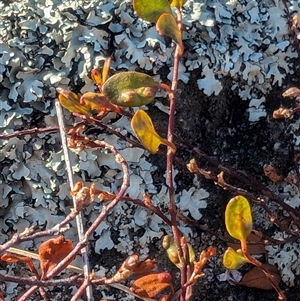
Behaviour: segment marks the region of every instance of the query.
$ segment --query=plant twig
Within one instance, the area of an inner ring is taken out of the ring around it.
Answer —
[[[21,137],[21,136],[37,134],[48,132],[55,132],[59,130],[59,127],[57,126],[50,126],[52,127],[40,128],[34,128],[17,131],[7,134],[0,134],[0,140],[6,140],[15,137]]]
[[[108,149],[112,152],[115,156],[116,161],[121,165],[123,172],[123,181],[120,189],[114,200],[111,201],[107,207],[103,206],[102,210],[96,219],[93,223],[87,230],[83,238],[75,247],[52,271],[47,274],[45,279],[50,279],[57,275],[63,268],[67,262],[71,262],[78,252],[87,245],[89,238],[100,224],[108,215],[123,197],[130,183],[129,179],[129,175],[128,164],[116,149],[112,146],[103,141],[97,141],[99,140],[88,143],[86,146],[89,147],[100,147]]]
[[[66,265],[68,265],[81,250],[83,248],[88,244],[89,237],[93,234],[96,229],[100,224],[108,215],[118,203],[121,200],[130,184],[128,164],[115,147],[103,141],[90,141],[85,137],[77,136],[75,133],[72,137],[74,141],[80,144],[83,140],[85,143],[85,147],[90,148],[98,147],[108,149],[114,154],[116,162],[120,164],[124,173],[123,177],[123,181],[120,189],[114,200],[111,201],[107,207],[103,207],[101,212],[97,218],[86,232],[82,240],[78,242],[74,249],[52,270],[47,274],[44,280],[50,279],[54,277],[64,269]],[[35,285],[19,298],[18,301],[24,301],[28,298],[39,288]]]
[[[168,147],[167,156],[167,169],[166,174],[167,183],[169,191],[169,211],[171,218],[172,228],[171,226],[174,237],[174,240],[177,246],[178,251],[178,255],[181,263],[180,267],[181,281],[181,285],[182,289],[180,297],[180,301],[187,301],[189,297],[187,295],[187,291],[184,286],[189,278],[187,266],[184,255],[188,253],[187,244],[181,244],[182,235],[178,228],[177,217],[177,213],[175,201],[175,197],[174,180],[173,171],[174,153],[171,147]],[[176,44],[174,61],[172,83],[171,88],[171,92],[167,90],[170,102],[170,112],[168,126],[168,133],[167,137],[169,142],[173,143],[174,139],[175,118],[176,100],[175,94],[177,87],[178,83],[178,79],[179,65],[182,50],[178,44]],[[177,8],[177,22],[178,30],[182,33],[182,18],[181,9]]]
[[[62,108],[58,100],[56,100],[55,103],[56,110],[62,144],[68,178],[71,190],[73,190],[74,184],[72,168],[69,156],[69,150],[67,146],[67,140],[65,130],[63,113]],[[88,256],[88,247],[86,246],[81,249],[82,258],[83,262],[83,268],[85,280],[89,278],[90,272],[90,266]],[[76,216],[76,220],[77,230],[79,241],[83,240],[85,234],[85,230],[83,224],[83,213],[79,212]],[[87,300],[92,301],[94,300],[93,296],[92,287],[87,285],[86,290]],[[74,208],[76,207],[75,203],[76,201],[74,196],[73,199],[73,204]]]

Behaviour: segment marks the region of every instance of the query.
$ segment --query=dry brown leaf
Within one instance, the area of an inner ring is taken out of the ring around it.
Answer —
[[[284,108],[280,108],[276,110],[275,110],[272,115],[274,119],[289,118],[293,113],[294,112],[290,109]]]
[[[300,91],[299,89],[295,87],[292,87],[288,89],[282,94],[283,97],[294,98],[299,97],[300,95]]]
[[[100,194],[98,196],[98,197],[100,200],[101,201],[111,201],[115,199],[116,195],[112,193],[108,192],[102,191],[100,193],[98,191],[96,192]]]
[[[237,284],[240,285],[244,285],[242,286],[252,287],[265,290],[271,290],[274,288],[260,267],[255,266],[254,268],[253,268],[243,276],[242,280]],[[278,285],[281,280],[280,276],[279,276],[277,268],[273,265],[265,263],[263,266],[270,274],[273,278],[273,282],[277,284]]]
[[[269,179],[275,183],[281,182],[285,179],[282,176],[278,175],[278,174],[275,168],[271,165],[269,165],[265,164],[263,168],[264,169],[264,173]]]
[[[149,274],[145,276],[139,278],[134,281],[130,289],[133,292],[138,295],[142,297],[148,297],[153,298],[155,297],[166,290],[169,290],[173,295],[174,291],[173,287],[171,283],[172,278],[170,274],[166,272],[160,272],[162,273],[157,273]]]
[[[300,15],[296,14],[292,17],[292,21],[291,30],[295,32],[297,31],[299,22],[299,16]]]
[[[89,206],[94,200],[95,191],[94,184],[95,183],[92,183],[90,188],[85,186],[84,185],[82,182],[77,182],[74,186],[74,187],[70,194],[75,197],[75,210],[78,212]]]
[[[8,253],[4,253],[1,257],[1,260],[11,263],[14,263],[20,261],[26,263],[27,266],[31,272],[35,274],[37,273],[32,260],[30,257],[17,255]]]
[[[61,262],[73,249],[73,244],[71,240],[65,240],[62,234],[60,236],[56,238],[50,239],[41,244],[38,250],[38,252],[40,260],[40,265],[42,273],[41,278],[42,279],[51,271],[55,268],[57,264]],[[69,263],[69,261],[66,265],[66,267]]]

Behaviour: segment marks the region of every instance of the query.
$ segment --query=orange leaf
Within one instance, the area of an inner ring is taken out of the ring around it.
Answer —
[[[291,109],[284,108],[280,108],[276,110],[275,110],[272,115],[273,118],[275,119],[286,118],[290,118],[293,113],[293,110]]]
[[[26,257],[15,255],[10,254],[6,253],[1,256],[1,260],[6,261],[4,262],[14,263],[19,261],[23,261],[24,263],[24,260],[21,260],[24,258],[28,258]],[[19,258],[23,258],[21,259]]]
[[[153,298],[155,297],[166,290],[170,290],[170,291],[173,295],[174,291],[173,287],[171,283],[172,278],[170,274],[166,272],[160,272],[162,273],[157,273],[151,274],[141,277],[134,281],[130,289],[133,292],[138,295],[142,297],[146,297]]]
[[[98,87],[100,92],[102,92],[102,87],[105,82],[106,82],[110,68],[112,57],[110,57],[105,60],[102,70],[102,74],[96,69],[92,69],[91,74],[92,80],[96,83]]]
[[[244,285],[244,286],[257,288],[265,290],[271,290],[274,288],[260,267],[255,266],[254,268],[253,268],[243,276],[242,280],[237,284],[240,285]],[[281,280],[276,267],[270,264],[269,264],[264,263],[263,266],[269,273],[272,277],[274,282],[278,285]]]
[[[26,264],[30,271],[36,274],[37,273],[35,267],[34,267],[32,259],[30,257],[17,255],[8,253],[6,253],[1,256],[1,260],[8,262],[13,263],[20,261],[26,263]]]
[[[154,259],[147,259],[144,261],[140,262],[138,266],[137,266],[132,270],[136,273],[148,273],[153,270],[156,266],[156,260]]]
[[[300,95],[300,91],[299,89],[295,87],[292,87],[288,89],[282,94],[283,97],[294,98],[299,97]]]
[[[168,301],[170,297],[170,295],[164,295],[158,300],[161,301]]]
[[[74,248],[71,240],[65,240],[62,234],[60,236],[56,238],[50,239],[40,245],[38,252],[40,259],[40,265],[42,273],[41,279],[42,279],[51,271],[55,268],[57,264],[61,262],[73,249]],[[67,261],[66,266],[70,263],[68,262]]]
[[[91,72],[91,76],[92,80],[96,83],[99,89],[100,92],[103,84],[102,76],[100,72],[96,69],[92,69]]]
[[[87,92],[82,95],[80,99],[80,104],[89,110],[102,111],[113,111],[114,109],[114,107],[110,101],[103,95],[99,93],[93,92]]]
[[[110,66],[112,58],[113,57],[109,57],[105,60],[102,70],[102,78],[103,84],[105,83],[108,77],[109,69],[110,71]]]
[[[115,199],[116,195],[112,193],[103,191],[101,191],[98,196],[99,200],[102,201],[111,201]]]

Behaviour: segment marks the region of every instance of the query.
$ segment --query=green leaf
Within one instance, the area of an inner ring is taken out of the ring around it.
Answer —
[[[133,3],[133,7],[139,17],[149,22],[153,23],[157,21],[161,14],[168,13],[172,14],[172,12],[168,0],[134,0]]]
[[[182,34],[180,30],[178,29],[177,22],[173,15],[169,13],[166,13],[161,15],[157,21],[156,26],[157,31],[160,35],[164,35],[172,38],[180,47],[183,53],[183,51],[184,47],[182,41]]]
[[[180,259],[179,259],[177,246],[175,242],[173,237],[169,235],[165,235],[163,239],[162,245],[165,250],[170,261],[179,268],[180,268]]]
[[[113,103],[117,105],[128,107],[133,107],[140,106],[148,104],[154,100],[157,91],[159,87],[159,83],[155,81],[152,77],[146,74],[133,71],[123,72],[114,75],[109,78],[104,84],[102,88],[103,94]]]
[[[170,261],[179,268],[180,268],[180,259],[179,259],[177,246],[173,237],[174,236],[166,235],[163,239],[162,245],[165,250]],[[195,253],[193,248],[188,242],[187,247],[188,245],[189,257],[189,263],[192,264],[195,262]]]
[[[225,214],[225,222],[228,233],[233,237],[241,241],[246,241],[246,240],[252,229],[252,217],[250,205],[248,201],[245,197],[241,196],[236,196],[229,201],[226,207]]]
[[[169,1],[171,6],[176,7],[179,9],[180,8],[186,3],[186,0],[171,0]]]
[[[242,267],[246,262],[248,262],[247,258],[243,256],[240,252],[236,251],[232,248],[230,247],[228,247],[223,256],[223,265],[228,269],[238,269]]]
[[[158,151],[160,144],[163,144],[168,146],[171,147],[174,153],[176,152],[176,148],[174,144],[163,138],[159,136],[155,130],[151,119],[146,112],[142,110],[138,110],[134,115],[132,118],[131,122],[131,126],[137,137],[143,146],[150,152],[154,154]]]

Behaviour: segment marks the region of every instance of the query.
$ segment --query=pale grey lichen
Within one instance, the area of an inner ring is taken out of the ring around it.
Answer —
[[[200,220],[202,216],[200,211],[198,210],[206,208],[207,204],[206,199],[208,198],[209,194],[204,188],[196,189],[195,187],[191,187],[187,192],[187,190],[183,190],[178,196],[177,194],[177,206],[185,215],[189,214],[196,220]]]
[[[41,123],[31,119],[32,114],[55,116],[53,101],[56,96],[55,89],[58,85],[70,88],[77,85],[81,92],[91,91],[94,85],[88,76],[91,68],[98,68],[114,48],[113,68],[132,70],[137,68],[152,72],[159,82],[161,66],[167,66],[169,80],[172,75],[172,65],[174,50],[172,43],[158,35],[153,25],[138,18],[132,10],[131,0],[77,1],[48,0],[44,1],[1,2],[0,30],[1,34],[0,49],[0,133],[8,133],[27,127],[40,127]],[[183,11],[185,54],[180,64],[180,80],[188,84],[190,72],[199,68],[201,74],[197,81],[199,89],[208,95],[221,94],[224,76],[232,79],[232,90],[236,90],[242,99],[252,99],[249,110],[251,122],[265,115],[262,96],[276,84],[281,85],[284,79],[291,71],[290,64],[296,56],[291,43],[285,14],[280,0],[255,1],[217,0],[188,0]],[[1,141],[0,163],[3,167],[0,177],[0,190],[2,217],[0,224],[3,233],[0,237],[1,244],[11,235],[10,231],[21,231],[31,225],[48,223],[48,228],[62,221],[61,212],[69,213],[70,207],[69,189],[64,171],[63,157],[59,144],[59,134],[53,133]],[[129,203],[121,202],[94,234],[96,252],[115,247],[118,251],[130,254],[138,248],[142,254],[147,254],[147,243],[154,238],[160,238],[169,228],[155,215]],[[148,153],[136,148],[129,148],[127,143],[112,135],[101,133],[97,138],[113,144],[129,162],[131,172],[130,176],[132,184],[127,193],[132,197],[142,199],[143,192],[147,190],[151,195],[153,202],[160,205],[167,212],[168,196],[167,187],[163,184],[158,187],[154,185],[152,175],[156,167],[149,162]],[[122,172],[113,155],[107,152],[93,149],[79,152],[72,151],[71,158],[77,181],[80,177],[89,185],[94,182],[97,189],[117,193],[122,181]],[[177,205],[185,214],[197,219],[201,218],[201,209],[205,208],[208,194],[202,187],[180,191],[176,196]],[[110,114],[102,120],[126,135],[132,134],[129,118],[123,117],[114,122],[115,114]],[[87,220],[93,221],[104,204],[97,201],[86,210]],[[289,9],[294,13],[299,13],[299,1],[289,1]],[[180,228],[186,236],[192,236],[191,230],[181,223]],[[135,229],[143,229],[143,234],[127,240]],[[119,231],[118,244],[112,239],[111,230]],[[67,238],[75,239],[75,227],[66,233]],[[56,122],[45,116],[43,121],[47,126]],[[66,112],[66,122],[72,124],[72,118]],[[32,243],[27,242],[22,247],[32,247]],[[296,197],[292,197],[291,203],[295,203]],[[159,105],[165,112],[169,110]]]
[[[197,55],[192,55],[186,65],[190,71],[201,67],[201,77],[198,81],[199,88],[207,95],[218,95],[221,91],[223,76],[231,77],[233,82],[238,83],[231,87],[236,90],[242,99],[256,98],[260,93],[264,94],[271,90],[273,85],[277,84],[281,86],[284,78],[292,71],[292,63],[297,54],[293,47],[288,26],[286,14],[281,1],[216,1],[207,2],[197,1],[188,1],[185,7],[184,21],[187,27],[188,37],[186,42]],[[250,107],[250,121],[256,121],[261,116],[265,116],[263,104],[259,108]],[[299,12],[299,3],[291,0],[289,9],[293,12]],[[193,19],[196,13],[197,19]]]
[[[299,242],[288,242],[281,246],[279,245],[266,246],[266,250],[268,251],[269,261],[271,264],[275,264],[278,266],[281,276],[282,281],[289,286],[294,286],[295,277],[300,274],[299,248],[300,247]],[[276,232],[273,238],[280,240],[287,239],[289,236],[282,232]]]

